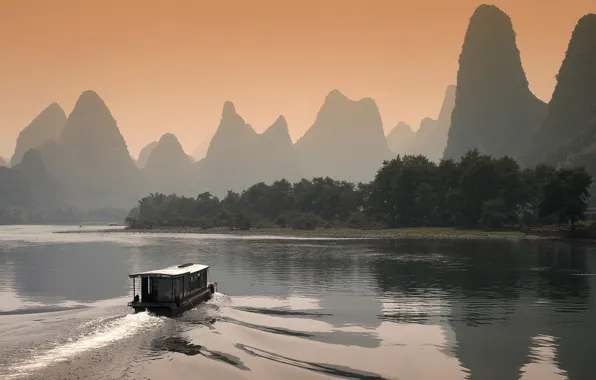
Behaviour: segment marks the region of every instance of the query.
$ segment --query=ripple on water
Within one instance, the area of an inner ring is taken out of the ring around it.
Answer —
[[[163,322],[163,319],[144,313],[137,313],[114,318],[108,321],[102,320],[95,322],[89,322],[90,329],[76,336],[67,338],[66,341],[61,342],[53,347],[43,348],[32,350],[30,358],[11,366],[3,376],[7,379],[19,378],[27,375],[34,371],[38,371],[54,364],[66,361],[73,357],[81,354],[87,351],[98,349],[123,339],[127,338],[144,330],[153,328]]]

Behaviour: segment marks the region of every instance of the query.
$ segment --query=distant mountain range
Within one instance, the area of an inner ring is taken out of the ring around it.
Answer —
[[[292,143],[286,119],[280,115],[264,133],[258,134],[237,112],[233,102],[224,102],[219,126],[212,138],[200,142],[190,156],[186,154],[176,136],[169,133],[143,147],[137,162],[130,156],[126,143],[110,110],[97,93],[88,90],[82,93],[68,117],[58,104],[50,104],[19,134],[10,164],[0,158],[0,207],[11,205],[58,205],[82,208],[113,207],[129,208],[142,196],[151,192],[177,193],[193,196],[206,190],[222,198],[228,190],[241,191],[254,183],[328,176],[335,179],[356,182],[370,182],[382,163],[398,154],[421,154],[436,162],[443,158],[457,159],[471,148],[493,156],[511,155],[523,165],[580,163],[596,173],[596,31],[596,15],[590,14],[580,19],[573,33],[551,102],[547,105],[532,95],[523,69],[510,17],[495,6],[481,5],[472,15],[463,45],[456,85],[447,86],[443,103],[437,119],[425,118],[415,132],[402,121],[385,136],[377,103],[371,98],[351,100],[337,90],[330,91],[318,113],[315,122],[296,143]]]
[[[424,118],[415,133],[407,124],[401,122],[391,130],[387,137],[389,145],[394,154],[399,154],[422,155],[436,162],[443,158],[443,154],[447,143],[447,136],[450,128],[452,112],[454,108],[456,95],[456,85],[449,85],[446,90],[443,103],[437,120],[430,118]]]

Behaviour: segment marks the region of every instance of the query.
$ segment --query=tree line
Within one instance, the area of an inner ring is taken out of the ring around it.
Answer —
[[[569,223],[573,226],[585,217],[592,178],[583,167],[557,168],[545,165],[522,169],[512,157],[495,158],[472,150],[458,161],[447,159],[437,164],[420,155],[404,155],[383,163],[370,183],[353,183],[324,178],[303,179],[295,184],[282,179],[270,185],[258,183],[239,193],[230,191],[221,200],[208,192],[200,194],[195,198],[157,193],[142,198],[126,219],[126,225],[135,228],[148,228],[152,226],[194,226],[203,228],[222,227],[245,229],[253,227],[289,227],[297,229],[313,229],[319,227],[385,228],[429,226],[475,228],[518,228],[524,225],[558,223]]]

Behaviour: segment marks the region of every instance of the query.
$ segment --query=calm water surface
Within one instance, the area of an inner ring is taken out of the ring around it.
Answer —
[[[385,242],[232,237],[214,235],[54,234],[65,227],[0,227],[0,379],[311,379],[486,379],[491,380],[596,379],[596,247],[541,241],[409,241]],[[160,318],[145,313],[133,314],[125,306],[133,291],[127,273],[183,263],[198,262],[211,265],[210,277],[221,284],[213,299],[176,319]]]

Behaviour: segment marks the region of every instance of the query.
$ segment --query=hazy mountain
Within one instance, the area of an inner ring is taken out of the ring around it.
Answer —
[[[143,170],[146,175],[150,193],[159,192],[167,194],[173,193],[182,194],[188,194],[193,172],[193,165],[194,161],[185,153],[181,145],[175,135],[168,133],[163,135],[155,146],[150,152],[146,165]]]
[[[17,165],[23,156],[28,150],[37,148],[48,140],[53,140],[57,141],[66,122],[66,115],[62,108],[57,103],[52,103],[46,108],[26,127],[21,131],[17,139],[15,152],[11,159],[12,166]]]
[[[140,174],[128,151],[126,143],[119,130],[116,121],[102,99],[94,91],[85,91],[78,99],[73,110],[69,116],[60,137],[59,148],[61,159],[56,171],[60,179],[66,187],[72,200],[76,204],[91,206],[109,205],[114,206],[134,204],[140,192]]]
[[[409,125],[402,121],[397,124],[387,135],[387,142],[390,149],[395,155],[399,154],[403,155],[408,153],[410,144],[416,133],[413,131]]]
[[[0,206],[16,205],[27,204],[28,200],[28,195],[29,189],[20,176],[18,171],[12,168],[0,166]]]
[[[436,162],[443,158],[443,154],[446,148],[448,135],[451,123],[451,116],[455,105],[456,89],[456,85],[449,85],[446,90],[444,100],[437,120],[429,118],[423,119],[420,126],[415,135],[410,143],[409,150],[410,154],[420,154],[425,156],[431,160]]]
[[[523,70],[514,30],[509,16],[493,5],[481,5],[474,13],[470,21],[459,62],[459,69],[457,77],[457,91],[451,126],[448,135],[448,141],[444,156],[448,158],[459,158],[470,149],[476,148],[482,153],[498,156],[507,154],[517,158],[523,148],[527,146],[529,139],[538,129],[546,114],[546,105],[530,92],[526,76]]]
[[[281,115],[266,131],[259,136],[259,141],[258,160],[260,161],[259,168],[259,180],[267,183],[271,183],[278,180],[285,179],[292,181],[300,179],[300,170],[299,165],[289,131],[286,119]]]
[[[29,149],[22,157],[20,163],[13,167],[18,171],[24,183],[27,184],[29,198],[28,203],[34,205],[48,205],[62,202],[62,192],[52,173],[48,169],[44,163],[39,152],[34,149]]]
[[[203,159],[206,155],[209,148],[209,145],[211,141],[212,137],[209,137],[202,141],[195,149],[192,153],[191,155],[195,161],[199,161]]]
[[[7,161],[2,157],[0,157],[0,167],[9,167],[9,165]]]
[[[200,168],[199,179],[201,188],[209,190],[213,194],[222,195],[228,190],[240,191],[253,184],[258,164],[257,156],[259,136],[250,125],[246,123],[242,117],[238,115],[233,102],[227,101],[224,105],[220,122],[216,132],[211,141],[205,158],[197,163],[196,167]]]
[[[54,179],[43,162],[39,153],[35,149],[30,149],[21,158],[20,162],[12,168],[0,167],[0,206],[6,205],[37,206],[43,206],[56,203],[60,192]]]
[[[296,150],[306,177],[328,176],[339,180],[362,181],[369,181],[373,178],[383,161],[394,156],[387,144],[378,107],[373,99],[365,98],[355,101],[349,99],[337,90],[333,90],[327,96],[319,112],[313,125],[295,145]]]
[[[139,169],[143,169],[146,165],[149,157],[153,149],[157,146],[158,142],[157,141],[153,141],[142,148],[139,154],[138,161],[137,159],[136,164]]]
[[[577,154],[596,153],[596,14],[588,14],[580,19],[573,32],[566,55],[557,77],[557,84],[551,100],[548,106],[548,115],[527,158],[529,163],[544,162],[555,164],[573,159]]]

